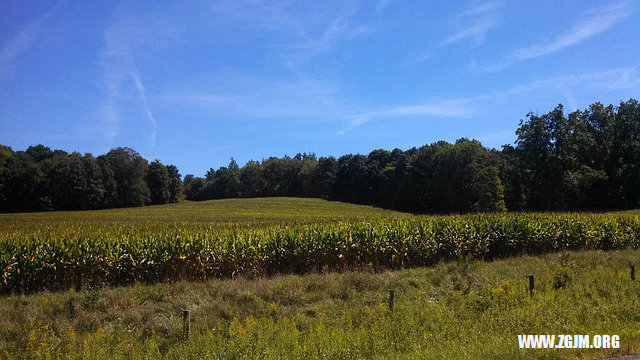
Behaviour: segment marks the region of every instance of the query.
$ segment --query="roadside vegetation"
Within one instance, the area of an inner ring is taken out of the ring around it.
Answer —
[[[376,273],[366,268],[355,271],[279,276],[268,278],[183,282],[135,286],[0,297],[0,359],[285,359],[389,358],[460,359],[517,359],[538,358],[555,359],[592,358],[640,352],[640,280],[630,281],[629,264],[639,260],[640,252],[634,250],[562,252],[537,257],[525,256],[488,262],[465,260],[439,263],[433,267]],[[620,336],[620,349],[518,349],[517,334],[615,334]],[[191,332],[188,340],[184,338],[181,309],[191,310]],[[531,274],[537,278],[534,296],[529,297],[527,276]],[[395,289],[395,304],[393,313],[388,308],[388,292]]]

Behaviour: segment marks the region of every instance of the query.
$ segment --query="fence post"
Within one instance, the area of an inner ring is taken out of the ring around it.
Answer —
[[[529,290],[531,298],[533,296],[534,288],[534,275],[529,275]]]
[[[635,280],[635,264],[631,264],[630,267],[630,274],[631,280]]]
[[[190,310],[186,309],[184,309],[183,311],[182,309],[183,327],[183,331],[184,339],[187,340],[189,339],[190,329]]]
[[[389,290],[388,300],[388,304],[390,312],[393,312],[394,308],[395,292],[394,290]]]

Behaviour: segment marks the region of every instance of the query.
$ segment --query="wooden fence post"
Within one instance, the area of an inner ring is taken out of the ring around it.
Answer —
[[[183,327],[183,331],[184,339],[187,340],[189,339],[190,331],[190,310],[186,309],[184,309],[183,311],[182,309]]]
[[[631,280],[635,280],[635,264],[631,264],[630,267],[630,274]]]
[[[529,289],[530,295],[532,298],[534,291],[534,275],[529,275]]]
[[[390,312],[393,312],[394,308],[395,292],[394,290],[389,290],[388,300],[388,304]]]

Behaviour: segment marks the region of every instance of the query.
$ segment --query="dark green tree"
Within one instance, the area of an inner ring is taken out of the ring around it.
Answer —
[[[106,154],[101,156],[108,164],[112,172],[115,183],[115,195],[111,206],[116,207],[125,207],[142,206],[150,202],[150,195],[149,190],[144,180],[147,170],[148,163],[135,150],[125,147],[119,147],[110,151]]]
[[[205,191],[208,198],[218,199],[238,197],[240,193],[240,183],[239,181],[240,171],[238,166],[234,159],[232,158],[228,167],[221,167],[220,169],[216,170],[211,169],[207,176],[207,182]]]
[[[248,161],[239,171],[239,193],[240,197],[246,197],[244,198],[263,196],[264,192],[264,180],[262,176],[262,165],[256,161]]]
[[[636,208],[640,207],[640,105],[637,100],[631,99],[626,102],[621,102],[617,109],[615,121],[612,127],[612,141],[609,159],[611,175],[612,181],[611,180],[612,196],[614,201],[620,208]]]
[[[314,190],[318,197],[329,200],[334,198],[333,189],[337,172],[337,160],[333,157],[321,157],[318,161],[318,163],[314,170],[313,178],[311,183],[313,184]]]
[[[370,168],[367,163],[367,157],[360,155],[354,155],[351,154],[342,156],[338,160],[336,178],[333,191],[336,199],[342,201],[363,204],[370,203],[370,198],[373,191],[373,184],[375,180],[375,170]]]
[[[104,193],[104,187],[102,181],[102,173],[95,159],[89,154],[83,156],[76,152],[69,155],[63,155],[61,154],[50,157],[40,163],[45,181],[44,190],[47,194],[50,201],[51,210],[65,210],[92,209],[100,207],[103,201]]]
[[[177,167],[173,165],[168,165],[166,166],[169,179],[169,203],[175,203],[181,200],[182,196],[183,196],[184,188],[179,171]]]
[[[199,177],[193,177],[185,183],[185,195],[186,199],[195,201],[207,199],[205,192],[207,182],[205,178]]]
[[[529,112],[527,121],[522,121],[520,126],[516,133],[518,137],[516,142],[519,155],[523,166],[522,170],[527,182],[528,193],[527,204],[528,208],[536,210],[557,209],[561,207],[563,198],[561,190],[562,178],[562,169],[560,159],[557,155],[556,141],[563,140],[557,137],[562,135],[566,120],[563,113],[562,104],[555,109],[541,117]]]
[[[168,203],[170,198],[170,180],[168,171],[166,166],[163,165],[159,160],[155,160],[148,165],[144,179],[150,195],[151,204],[155,205]]]
[[[11,148],[0,144],[0,210],[4,209],[7,200],[5,194],[4,185],[6,168],[9,161],[14,155],[14,154]]]
[[[3,173],[2,184],[4,195],[3,211],[36,211],[50,209],[49,201],[44,190],[45,179],[41,170],[36,161],[30,156],[26,152],[18,151],[12,157],[8,158]]]

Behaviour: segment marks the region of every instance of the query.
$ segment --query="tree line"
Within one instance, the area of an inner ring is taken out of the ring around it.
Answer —
[[[350,154],[339,157],[317,157],[313,154],[302,153],[292,157],[271,157],[260,162],[252,161],[241,167],[232,159],[228,166],[209,170],[204,178],[185,175],[184,182],[186,199],[198,200],[243,197],[277,196],[315,197],[353,203],[366,204],[418,213],[441,213],[487,211],[599,210],[640,208],[640,107],[637,100],[631,99],[616,106],[596,103],[583,110],[573,111],[566,116],[562,105],[543,115],[530,114],[519,123],[515,145],[503,145],[501,150],[485,148],[479,141],[462,138],[453,143],[442,141],[406,150],[375,150],[366,155]]]
[[[96,158],[89,154],[67,153],[40,145],[16,152],[7,147],[0,147],[0,208],[5,211],[107,208],[176,202],[184,195],[188,200],[279,196],[314,197],[420,213],[458,213],[484,211],[602,210],[640,208],[640,106],[637,100],[631,99],[616,106],[597,103],[565,115],[562,105],[543,115],[529,113],[516,130],[517,140],[513,145],[504,145],[501,150],[484,147],[479,141],[462,138],[453,143],[442,141],[406,150],[374,150],[367,155],[350,154],[337,157],[320,157],[307,153],[247,162],[242,168],[232,159],[228,166],[210,169],[203,178],[187,174],[182,181],[176,167],[155,161],[150,164],[130,148],[118,148]]]
[[[6,212],[54,210],[77,210],[122,207],[129,207],[176,202],[182,197],[182,182],[177,167],[173,165],[164,165],[157,160],[150,163],[132,149],[124,147],[114,148],[106,154],[95,157],[89,153],[82,155],[77,152],[70,153],[60,150],[53,150],[43,145],[31,146],[24,151],[14,151],[9,147],[0,145],[0,210]]]

